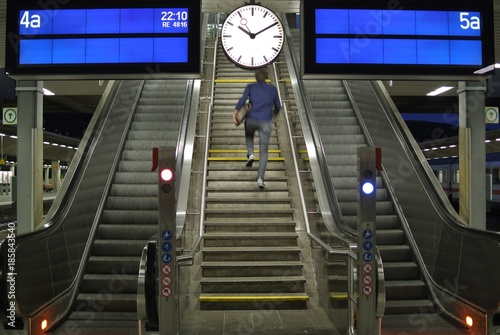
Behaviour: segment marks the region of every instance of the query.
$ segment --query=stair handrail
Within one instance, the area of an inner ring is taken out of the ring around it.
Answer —
[[[177,261],[179,265],[193,265],[194,256],[198,251],[201,244],[204,238],[204,224],[206,201],[207,174],[208,166],[209,142],[209,136],[211,128],[211,116],[213,111],[214,91],[214,87],[216,71],[217,52],[219,37],[218,23],[220,19],[220,14],[217,14],[217,25],[215,39],[212,71],[211,78],[212,87],[211,91],[210,100],[207,113],[207,119],[205,139],[203,171],[202,184],[200,209],[199,230],[198,238],[197,239],[191,248],[190,252],[186,255],[177,256]],[[205,20],[207,20],[207,15],[205,15]],[[202,26],[206,27],[207,23]]]
[[[352,248],[340,249],[334,249],[314,234],[312,233],[309,220],[308,219],[306,202],[304,196],[303,190],[297,158],[297,154],[295,148],[293,144],[293,139],[291,127],[288,113],[288,109],[286,103],[282,103],[284,111],[287,130],[289,140],[291,144],[290,148],[291,152],[292,161],[294,166],[295,175],[297,182],[298,191],[304,222],[306,228],[306,232],[309,238],[319,245],[324,249],[330,254],[343,255],[347,255],[351,257],[355,260],[357,260],[357,254],[350,249]],[[273,68],[274,76],[278,81],[278,75],[275,63],[273,63]],[[280,101],[284,100],[282,98],[281,91],[279,85],[277,85],[278,94]]]
[[[304,135],[308,149],[308,154],[313,153],[319,156],[312,159],[318,159],[317,163],[321,169],[322,183],[325,184],[324,175],[326,161],[324,157],[324,152],[321,150],[322,146],[317,144],[315,138],[320,141],[316,126],[309,123],[313,117],[310,111],[312,108],[307,97],[305,88],[302,82],[297,76],[299,67],[291,43],[291,34],[285,17],[281,17],[285,23],[284,27],[287,38],[287,47],[285,50],[287,57],[292,63],[289,67],[290,77],[294,90],[301,99],[297,101],[297,108],[305,110],[299,114],[302,125],[305,120],[310,128]],[[342,230],[338,228],[335,233],[331,231],[340,241],[347,245],[347,248],[339,249],[334,249],[311,232],[309,223],[307,219],[307,233],[308,237],[319,245],[330,255],[346,255],[348,263],[348,307],[349,311],[348,320],[349,333],[354,334],[355,323],[353,312],[357,303],[357,294],[354,282],[356,277],[355,272],[358,263],[357,246],[357,242],[353,235],[355,232],[351,229]],[[375,248],[376,270],[377,275],[376,286],[376,307],[375,316],[380,319],[385,314],[386,300],[386,294],[384,270],[379,248]],[[338,207],[338,202],[335,195],[331,189],[328,189],[324,195],[328,197],[328,206],[334,206]],[[326,216],[322,209],[323,218],[333,219],[331,211]],[[304,101],[305,107],[300,103]],[[301,184],[299,176],[298,183]],[[331,181],[327,186],[331,186]]]
[[[315,178],[316,188],[321,209],[321,213],[329,231],[337,237],[346,247],[345,249],[333,248],[311,232],[309,224],[307,233],[308,237],[324,249],[328,254],[343,255],[347,255],[357,262],[357,243],[351,232],[346,232],[337,227],[330,208],[338,206],[338,201],[332,201],[327,199],[336,199],[334,194],[327,189],[327,183],[324,177],[325,173],[323,168],[324,154],[321,150],[321,145],[316,142],[318,136],[314,134],[314,127],[310,124],[312,116],[310,112],[311,108],[302,80],[298,78],[299,68],[298,62],[293,51],[292,38],[286,19],[282,14],[282,22],[284,22],[284,29],[287,37],[285,41],[287,46],[284,50],[287,58],[291,63],[288,67],[290,78],[294,92],[301,99],[296,99],[296,103],[303,130],[305,140],[313,174],[321,177]],[[334,232],[330,231],[333,227]]]

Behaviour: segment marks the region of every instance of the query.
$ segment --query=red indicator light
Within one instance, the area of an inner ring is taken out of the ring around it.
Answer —
[[[162,170],[160,174],[161,178],[163,181],[168,182],[172,180],[173,178],[173,173],[171,169],[166,168]]]

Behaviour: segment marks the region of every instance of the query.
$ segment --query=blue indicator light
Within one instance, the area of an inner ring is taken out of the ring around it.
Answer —
[[[367,182],[363,183],[361,188],[363,193],[367,195],[369,195],[373,193],[375,189],[374,185],[370,182]]]

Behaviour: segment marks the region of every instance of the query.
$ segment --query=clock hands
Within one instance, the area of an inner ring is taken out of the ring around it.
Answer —
[[[247,26],[246,29],[241,26],[238,26],[238,30],[239,29],[245,33],[252,39],[253,39],[259,34],[269,29],[278,24],[278,22],[274,22],[274,23],[256,33],[251,33]]]
[[[238,26],[238,30],[239,29],[245,33],[251,38],[253,38],[251,39],[255,38],[255,34],[253,34],[248,30],[247,29],[249,28],[246,29],[241,26]]]
[[[265,28],[254,34],[255,36],[265,31],[278,24],[278,22],[274,22],[274,23]]]

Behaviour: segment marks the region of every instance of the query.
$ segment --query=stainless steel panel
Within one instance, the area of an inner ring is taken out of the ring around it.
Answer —
[[[421,257],[432,279],[449,292],[454,293],[487,311],[497,310],[500,299],[500,268],[496,265],[500,264],[500,235],[493,233],[475,231],[465,227],[447,201],[434,176],[404,122],[391,101],[382,84],[364,81],[348,81],[354,103],[359,110],[373,145],[382,147],[384,170],[396,195],[396,201],[403,211],[409,230],[409,237],[413,239],[418,247],[419,257]],[[467,273],[473,273],[475,277],[470,277]]]
[[[47,302],[68,289],[82,265],[81,260],[94,224],[100,213],[99,209],[116,157],[119,153],[120,143],[130,112],[140,88],[141,81],[128,81],[115,84],[120,88],[108,87],[107,92],[119,92],[110,96],[104,96],[93,118],[71,165],[62,187],[54,203],[57,208],[50,210],[45,223],[45,227],[41,231],[18,237],[16,253],[16,269],[22,279],[17,284],[24,289],[17,291],[17,301],[20,313],[27,317]]]

